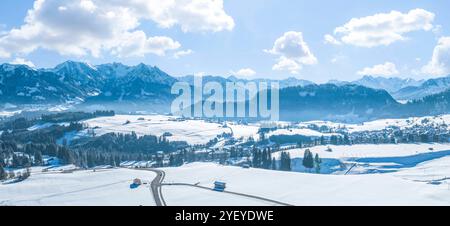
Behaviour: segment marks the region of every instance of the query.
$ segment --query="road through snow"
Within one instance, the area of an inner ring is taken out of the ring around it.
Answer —
[[[156,206],[167,206],[162,193],[162,186],[183,186],[192,187],[200,189],[207,190],[213,192],[217,192],[210,188],[193,184],[183,183],[163,183],[165,176],[165,172],[161,170],[155,169],[138,169],[141,170],[150,171],[156,173],[157,175],[151,183],[150,189],[154,198]],[[228,191],[223,191],[223,193],[254,199],[273,204],[277,205],[286,206],[291,206],[293,205],[282,202],[266,198],[256,196],[252,195],[234,192]]]

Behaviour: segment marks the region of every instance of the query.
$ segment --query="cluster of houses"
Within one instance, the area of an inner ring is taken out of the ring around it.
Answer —
[[[349,136],[353,143],[357,144],[360,143],[445,143],[450,142],[450,131],[446,126],[426,125],[421,126],[415,126],[403,128],[397,127],[389,127],[383,130],[379,131],[374,131],[356,132],[349,135]]]

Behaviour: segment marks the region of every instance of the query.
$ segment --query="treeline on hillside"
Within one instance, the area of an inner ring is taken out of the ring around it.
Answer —
[[[165,153],[171,153],[188,146],[185,142],[169,142],[164,137],[160,137],[148,135],[139,137],[134,133],[128,134],[124,134],[110,133],[97,137],[85,139],[81,139],[74,142],[69,147],[73,154],[73,159],[72,163],[80,167],[89,168],[101,165],[105,165],[118,166],[121,162],[128,161],[155,161],[157,166],[162,166],[163,157]]]
[[[18,118],[10,120],[5,120],[0,122],[0,131],[16,130],[20,130],[28,128],[34,125],[37,121],[38,120],[33,119],[28,119],[21,117],[22,118]]]
[[[44,155],[52,156],[56,157],[60,159],[62,163],[66,163],[68,164],[72,163],[70,150],[65,147],[59,146],[55,144],[50,143],[46,144],[43,143],[39,144],[30,143],[26,144],[19,144],[14,141],[4,141],[0,140],[0,166],[10,168],[25,168],[33,166],[38,166],[45,165],[43,158]]]
[[[109,116],[114,116],[116,112],[112,111],[96,111],[92,113],[86,112],[65,112],[54,114],[47,115],[43,115],[41,116],[41,120],[45,122],[57,123],[64,122],[72,122],[89,119],[91,118]]]
[[[33,143],[25,144],[19,144],[13,141],[0,141],[0,164],[1,168],[15,168],[13,169],[27,168],[33,166],[44,166],[49,163],[44,160],[43,156],[48,156],[57,157],[61,164],[72,164],[84,168],[91,168],[96,166],[105,165],[118,166],[121,162],[128,161],[149,161],[162,162],[162,157],[157,155],[154,153],[143,153],[145,152],[135,153],[121,152],[114,150],[107,151],[100,149],[91,148],[86,150],[76,149],[72,149],[68,147],[57,145],[53,143],[43,143],[37,144]]]
[[[42,117],[30,118],[20,117],[7,120],[0,121],[0,131],[17,130],[21,130],[26,129],[30,127],[39,123],[53,123],[72,122],[76,122],[97,117],[112,116],[116,115],[114,111],[96,111],[92,113],[86,112],[64,112],[53,114],[44,114],[40,116]]]
[[[272,156],[272,152],[273,150],[269,148],[265,148],[261,150],[256,148],[254,148],[252,152],[252,167],[257,168],[268,169],[286,171],[290,171],[292,170],[291,165],[291,158],[289,153],[287,152],[282,152],[281,151],[279,164],[277,164],[277,160],[273,157]]]
[[[186,142],[170,142],[164,137],[150,136],[150,135],[139,137],[134,133],[128,134],[117,134],[113,133],[107,134],[97,137],[87,137],[76,141],[69,145],[62,141],[63,145],[57,145],[56,140],[61,139],[65,133],[77,131],[84,129],[83,125],[79,123],[72,123],[66,126],[56,125],[46,128],[32,131],[24,130],[5,131],[0,137],[0,163],[3,167],[22,168],[46,164],[42,159],[43,155],[58,157],[62,164],[74,164],[81,167],[88,168],[100,165],[106,165],[117,166],[124,161],[151,161],[162,162],[162,157],[158,156],[158,152],[169,153],[188,146]]]
[[[81,123],[73,122],[66,126],[58,125],[54,125],[50,127],[41,129],[34,130],[30,131],[26,129],[8,131],[4,131],[0,136],[0,140],[4,141],[8,141],[15,142],[19,144],[33,143],[38,144],[55,144],[58,139],[63,137],[67,132],[73,132],[82,130],[84,127]]]
[[[164,137],[159,137],[151,135],[139,136],[133,132],[130,134],[126,134],[110,133],[97,137],[84,139],[80,139],[75,141],[71,144],[71,148],[79,150],[92,150],[104,152],[140,153],[154,154],[159,151],[167,153],[175,151],[179,148],[186,147],[188,143],[182,142],[170,142]]]
[[[352,143],[348,134],[345,134],[340,136],[336,135],[332,135],[328,137],[320,136],[322,137],[309,137],[301,135],[278,135],[270,136],[269,139],[272,142],[276,143],[277,145],[290,144],[295,144],[300,148],[304,147],[308,147],[322,145],[348,145]]]

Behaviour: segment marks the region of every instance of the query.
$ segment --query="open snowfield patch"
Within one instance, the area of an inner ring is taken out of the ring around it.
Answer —
[[[305,150],[308,149],[315,154],[318,153],[321,158],[343,159],[354,158],[396,157],[409,156],[426,153],[432,153],[450,150],[450,144],[440,144],[436,143],[428,144],[422,143],[420,144],[382,144],[378,145],[374,144],[350,145],[341,145],[317,146],[310,148],[295,149],[287,151],[291,156],[291,158],[303,158]],[[274,157],[279,158],[280,152],[274,153]],[[332,151],[327,151],[329,149]]]
[[[143,185],[136,189],[130,189],[130,185],[135,178],[139,178],[145,181],[151,181],[157,175],[152,172],[123,169],[110,169],[112,170],[82,171],[76,171],[72,173],[40,173],[33,170],[32,176],[26,180],[22,182],[10,184],[0,184],[0,205],[19,205],[68,206],[77,205],[88,206],[134,206],[143,205],[150,206],[155,205],[151,192],[147,186]]]
[[[163,186],[162,191],[163,195],[168,206],[272,206],[275,204],[256,199],[239,196],[231,194],[198,188],[186,186]]]
[[[448,156],[450,156],[450,144],[385,144],[377,145],[373,144],[348,146],[344,145],[340,146],[318,146],[310,148],[295,149],[287,151],[290,155],[292,160],[292,170],[298,172],[309,172],[303,167],[302,162],[306,149],[312,150],[313,155],[318,154],[322,160],[321,169],[321,173],[328,174],[358,174],[389,173],[396,172],[401,169],[414,167],[424,162],[433,160]],[[281,151],[273,154],[276,159],[280,159]]]
[[[425,182],[433,184],[440,184],[447,185],[450,190],[450,156],[448,156],[443,158],[427,161],[419,164],[415,167],[402,170],[394,174],[404,178],[406,178],[414,181]]]
[[[450,201],[450,191],[446,184],[434,185],[422,182],[413,181],[400,175],[390,174],[342,175],[323,175],[253,169],[246,169],[235,167],[222,166],[210,163],[195,163],[176,168],[169,168],[163,169],[166,173],[165,183],[177,182],[190,183],[212,188],[214,181],[227,182],[227,190],[240,193],[249,194],[284,202],[295,205],[448,205]],[[213,199],[206,197],[210,195],[200,191],[191,189],[185,190],[185,194],[178,192],[183,192],[181,187],[174,190],[163,190],[163,195],[170,201],[169,194],[177,193],[175,199],[171,200],[171,205],[203,202],[198,205],[209,205]],[[260,205],[248,200],[231,200],[229,205]],[[222,194],[218,193],[217,198]]]
[[[206,122],[202,120],[178,120],[174,117],[158,115],[117,115],[112,117],[102,117],[84,121],[90,128],[94,128],[96,135],[101,135],[109,133],[128,133],[135,132],[138,136],[149,135],[161,136],[167,132],[173,135],[166,138],[171,141],[185,141],[192,145],[199,144],[205,144],[209,141],[224,133],[230,133],[230,128],[223,128],[221,124]]]
[[[244,125],[233,123],[227,123],[227,126],[232,130],[233,136],[234,138],[238,139],[243,138],[244,140],[245,141],[249,139],[251,137],[255,140],[259,140],[259,136],[258,132],[260,128],[260,126],[258,125]]]

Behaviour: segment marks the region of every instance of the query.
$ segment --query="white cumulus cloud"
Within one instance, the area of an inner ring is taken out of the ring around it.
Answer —
[[[255,75],[256,73],[253,69],[249,68],[244,68],[237,71],[238,72],[232,71],[231,70],[231,74],[238,76],[245,77],[250,77]]]
[[[223,0],[130,0],[126,1],[120,0],[103,0],[101,1],[119,6],[126,7],[133,11],[134,14],[140,17],[154,21],[161,27],[168,28],[179,25],[184,32],[212,31],[215,32],[226,30],[232,30],[235,25],[233,18],[225,12]]]
[[[338,45],[340,45],[343,44],[331,35],[330,34],[326,34],[324,37],[324,43],[327,44]]]
[[[386,62],[386,63],[373,66],[374,67],[367,67],[357,72],[358,75],[365,75],[384,76],[390,76],[399,74],[399,72],[397,69],[395,64],[390,62]]]
[[[10,62],[10,64],[19,65],[26,65],[32,68],[36,68],[35,67],[34,63],[28,60],[21,58],[15,58],[14,60]]]
[[[117,46],[112,48],[112,53],[120,57],[144,57],[146,54],[151,53],[160,56],[165,56],[167,51],[175,50],[181,47],[180,43],[168,37],[163,36],[147,37],[143,31],[135,31],[135,32],[124,35]]]
[[[175,52],[173,56],[176,59],[178,59],[182,57],[187,56],[194,53],[194,51],[190,49],[186,50],[183,50]]]
[[[32,9],[29,10],[22,26],[8,31],[0,38],[0,57],[10,57],[16,54],[27,54],[39,49],[55,51],[62,55],[80,56],[91,55],[97,58],[106,52],[120,57],[143,56],[147,54],[166,55],[166,51],[172,51],[181,47],[180,43],[168,37],[160,36],[153,37],[138,28],[142,21],[153,21],[161,27],[167,28],[178,26],[185,32],[216,32],[224,30],[232,30],[234,26],[234,20],[224,12],[222,0],[134,0],[127,1],[109,0],[36,0]]]
[[[340,41],[346,44],[362,47],[372,47],[384,45],[387,46],[397,41],[406,40],[405,34],[409,32],[422,30],[429,31],[434,27],[432,23],[435,17],[435,14],[423,9],[414,9],[405,14],[398,11],[392,11],[389,13],[382,13],[360,18],[353,18],[348,22],[342,26],[336,28],[334,32],[335,37],[339,37]]]
[[[273,70],[284,70],[289,71],[293,74],[297,74],[301,69],[303,65],[311,65],[319,63],[317,59],[310,50],[307,44],[304,40],[302,32],[289,31],[275,41],[274,46],[269,50],[265,50],[265,52],[275,55],[279,57],[276,64],[273,66]]]
[[[440,76],[449,75],[450,73],[450,37],[441,37],[438,42],[437,46],[434,49],[432,57],[428,64],[423,67],[422,68],[421,72],[424,74],[436,76]]]

